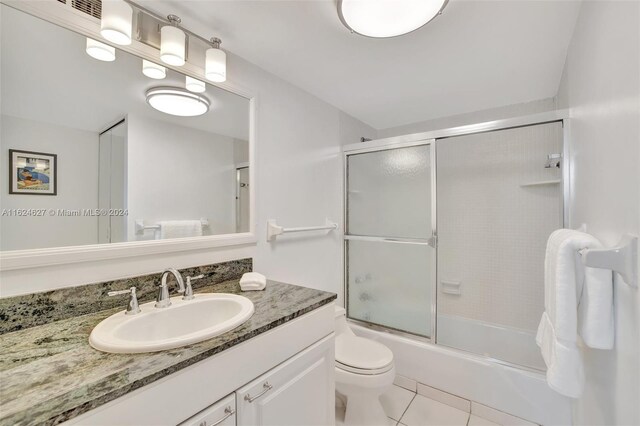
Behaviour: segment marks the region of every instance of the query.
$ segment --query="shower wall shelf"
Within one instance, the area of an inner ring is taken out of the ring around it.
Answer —
[[[608,269],[618,273],[627,284],[634,288],[638,288],[638,267],[637,263],[638,255],[638,237],[630,234],[625,234],[622,238],[617,246],[611,248],[595,249],[583,249],[578,252],[581,254],[583,264],[588,267]]]
[[[538,186],[559,184],[563,182],[559,179],[555,180],[551,180],[543,181],[532,182],[519,185],[522,187],[524,187]]]
[[[267,242],[271,242],[275,240],[276,236],[281,235],[287,233],[308,232],[315,231],[321,231],[325,230],[329,231],[338,230],[338,224],[327,219],[325,225],[319,226],[303,227],[287,228],[277,225],[276,220],[267,220]]]

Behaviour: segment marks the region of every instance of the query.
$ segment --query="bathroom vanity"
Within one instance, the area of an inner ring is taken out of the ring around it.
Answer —
[[[97,351],[89,346],[88,337],[95,325],[119,309],[109,309],[31,327],[2,335],[3,344],[0,353],[0,375],[3,409],[0,415],[0,425],[54,424],[85,425],[241,425],[286,424],[327,425],[334,421],[334,294],[276,282],[269,282],[265,291],[241,293],[254,303],[255,311],[252,317],[241,326],[210,340],[166,351],[137,354],[113,354]],[[236,279],[221,283],[205,285],[196,289],[196,294],[217,292],[241,294]]]

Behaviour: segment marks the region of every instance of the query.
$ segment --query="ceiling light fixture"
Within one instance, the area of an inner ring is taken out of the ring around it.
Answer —
[[[170,24],[166,25],[161,28],[161,44],[160,53],[162,61],[170,65],[177,66],[181,66],[185,64],[186,43],[186,34],[178,27],[182,20],[177,15],[168,15],[167,18]]]
[[[186,89],[192,92],[197,93],[202,93],[206,91],[206,83],[200,80],[193,78],[189,76],[185,76],[185,85]]]
[[[142,69],[143,74],[148,77],[154,79],[164,79],[166,76],[166,68],[153,62],[149,61],[143,59],[142,64],[143,64]]]
[[[211,43],[212,47],[206,50],[205,75],[208,80],[215,82],[222,82],[226,81],[226,54],[220,47],[222,41],[218,38],[211,38]]]
[[[150,106],[157,110],[171,115],[187,117],[192,116],[198,116],[206,113],[209,109],[210,105],[210,101],[204,96],[192,93],[184,89],[176,87],[157,87],[149,89],[146,93],[146,99]]]
[[[106,39],[118,45],[130,45],[132,41],[131,36],[132,30],[133,8],[123,0],[103,0],[101,14],[101,35]]]
[[[95,59],[102,61],[110,62],[115,60],[115,48],[93,39],[87,37],[86,42],[86,53]]]
[[[403,35],[414,31],[428,23],[442,12],[449,0],[338,0],[338,13],[341,21],[352,32],[365,36],[377,38],[393,37]]]

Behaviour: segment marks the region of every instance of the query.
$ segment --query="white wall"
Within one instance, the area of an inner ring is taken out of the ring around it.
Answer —
[[[209,222],[209,227],[202,228],[205,235],[235,233],[235,190],[236,183],[234,157],[234,138],[146,118],[138,115],[128,115],[128,127],[128,229],[128,241],[154,239],[154,230],[146,230],[143,235],[136,235],[134,221],[141,220],[152,225],[163,220],[198,220],[205,217]]]
[[[436,130],[483,122],[551,111],[556,108],[556,102],[554,98],[548,98],[540,100],[494,108],[463,114],[443,117],[396,127],[377,130],[377,137],[382,138]]]
[[[623,233],[640,233],[640,3],[619,1],[584,1],[570,47],[558,98],[560,108],[569,107],[571,112],[573,179],[574,184],[571,217],[571,227],[586,222],[589,231],[606,245],[615,245]],[[631,288],[616,276],[615,289],[615,312],[616,342],[614,351],[585,350],[587,384],[584,394],[574,405],[575,424],[640,425],[640,291]]]
[[[91,132],[34,121],[6,115],[2,115],[0,161],[3,174],[0,198],[0,209],[96,209],[98,200],[98,134]],[[96,244],[98,236],[98,217],[53,216],[48,213],[44,216],[34,217],[1,216],[0,221],[0,250],[14,250],[92,244]],[[9,184],[6,171],[9,163],[8,156],[8,149],[16,149],[57,154],[57,196],[9,194]]]

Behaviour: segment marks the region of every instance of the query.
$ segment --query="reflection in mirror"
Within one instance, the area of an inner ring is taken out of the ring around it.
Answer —
[[[101,47],[77,34],[4,5],[1,5],[1,165],[9,168],[0,198],[0,248],[4,251],[225,234],[249,231],[249,100],[245,98],[154,64],[117,49]]]

